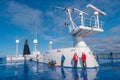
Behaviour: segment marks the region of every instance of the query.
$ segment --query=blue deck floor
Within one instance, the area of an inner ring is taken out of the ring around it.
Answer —
[[[117,61],[115,60],[111,61],[110,59],[103,59],[105,60],[100,59],[99,61],[100,63],[100,67],[96,69],[86,69],[88,70],[82,69],[71,68],[51,67],[47,67],[47,65],[46,64],[33,62],[27,61],[26,63],[22,62],[5,63],[1,63],[0,66],[0,80],[120,80],[120,62],[118,59]],[[107,62],[102,62],[102,61],[106,61]]]

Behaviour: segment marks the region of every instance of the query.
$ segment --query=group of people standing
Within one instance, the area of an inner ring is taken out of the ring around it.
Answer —
[[[87,58],[85,53],[83,52],[82,51],[82,56],[80,58],[82,61],[82,66],[84,67],[88,66],[86,64],[86,60]],[[78,53],[74,53],[73,58],[74,59],[72,59],[74,63],[74,67],[77,67],[78,59],[79,58],[77,54]],[[64,65],[65,57],[62,53],[61,60],[61,66],[63,66]]]

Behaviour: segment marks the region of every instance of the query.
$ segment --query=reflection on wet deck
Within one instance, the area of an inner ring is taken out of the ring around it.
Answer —
[[[120,75],[120,59],[115,59],[117,60],[110,58],[112,59],[98,59],[99,63],[100,63],[100,67],[98,68],[87,69],[81,68],[73,68],[57,67],[48,67],[46,64],[40,63],[29,61],[26,60],[25,62],[21,64],[21,61],[20,63],[18,62],[9,63],[9,65],[5,65],[4,63],[4,66],[1,62],[0,67],[0,80],[5,80],[9,78],[9,79],[14,80],[12,79],[17,80],[39,80],[37,79],[44,80],[112,80],[114,79],[110,76],[116,75],[115,79],[113,80],[118,80],[118,79]]]

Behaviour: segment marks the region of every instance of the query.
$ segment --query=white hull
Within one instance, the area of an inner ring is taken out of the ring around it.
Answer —
[[[86,60],[87,66],[88,67],[98,67],[99,66],[95,58],[89,48],[90,47],[84,47],[74,48],[70,47],[72,48],[66,48],[53,50],[47,51],[46,52],[43,57],[43,59],[44,63],[48,63],[49,59],[51,60],[55,60],[58,66],[62,65],[61,64],[61,57],[63,53],[65,57],[66,58],[64,64],[65,67],[74,67],[73,61],[71,60],[73,60],[73,56],[75,52],[76,52],[79,58],[78,60],[77,67],[82,67],[82,65],[81,56],[83,51],[85,53],[87,57],[87,62]]]
[[[40,54],[40,52],[33,52],[33,54],[29,55],[25,55],[27,60],[33,59],[31,60],[37,61],[37,54],[38,56],[39,62],[43,62],[43,56],[44,55]],[[6,61],[23,61],[25,58],[24,59],[23,55],[19,55],[17,56],[7,56]]]
[[[37,61],[37,58],[39,62],[48,63],[50,59],[51,60],[57,61],[56,62],[59,67],[61,64],[61,57],[63,53],[65,57],[65,59],[64,66],[67,67],[74,67],[73,58],[74,53],[76,52],[79,58],[78,60],[77,67],[82,67],[82,65],[81,56],[83,51],[85,53],[87,57],[87,62],[86,60],[87,66],[88,67],[98,67],[99,66],[95,58],[89,48],[90,47],[83,47],[75,48],[71,47],[70,48],[66,48],[58,49],[45,51],[47,52],[44,54],[36,53],[30,54],[32,55],[27,55],[26,58],[27,60],[31,59],[35,61]],[[21,54],[21,56],[15,57],[11,56],[11,57],[7,57],[7,59],[5,60],[10,61],[24,60],[24,58]],[[38,58],[35,56],[39,55]],[[12,57],[12,59],[10,58]]]
[[[9,61],[13,61],[20,60],[24,60],[24,57],[21,55],[17,56],[7,56],[6,60]]]

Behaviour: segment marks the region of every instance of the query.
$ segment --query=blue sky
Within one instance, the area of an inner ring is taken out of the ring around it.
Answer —
[[[86,7],[86,5],[90,3],[97,7],[103,11],[107,13],[107,16],[101,17],[101,19],[104,23],[103,30],[104,28],[104,32],[102,33],[96,34],[96,35],[85,38],[86,43],[89,45],[92,50],[97,51],[107,51],[120,52],[120,7],[120,1],[118,0],[0,0],[0,38],[0,55],[11,55],[15,54],[15,49],[16,45],[15,40],[18,39],[20,40],[19,47],[19,52],[22,53],[25,39],[28,39],[29,43],[29,45],[31,52],[33,49],[33,39],[35,39],[36,38],[35,33],[35,26],[37,26],[37,35],[39,43],[38,45],[38,49],[41,51],[48,49],[48,44],[51,39],[53,42],[53,48],[68,47],[72,46],[73,42],[72,43],[72,39],[69,34],[68,28],[64,26],[64,24],[66,21],[66,17],[64,11],[60,10],[55,8],[55,6],[68,7],[76,8],[89,12],[89,11]]]

